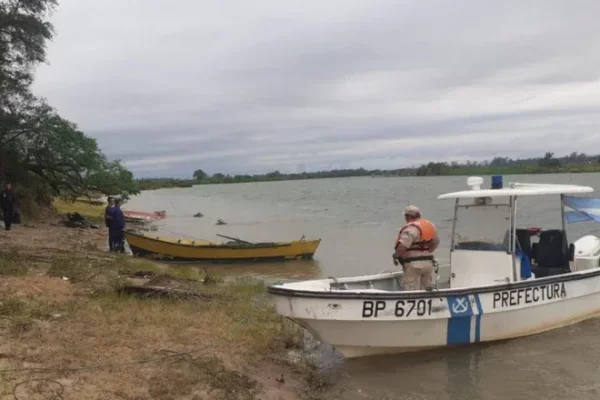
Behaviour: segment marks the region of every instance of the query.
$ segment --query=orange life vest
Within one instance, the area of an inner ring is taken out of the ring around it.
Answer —
[[[402,232],[410,226],[413,226],[419,229],[420,233],[420,240],[417,242],[413,242],[410,247],[406,251],[430,251],[432,247],[432,243],[437,233],[435,226],[427,220],[422,218],[418,219],[410,222],[403,226],[399,232],[398,237],[397,244],[399,243]]]

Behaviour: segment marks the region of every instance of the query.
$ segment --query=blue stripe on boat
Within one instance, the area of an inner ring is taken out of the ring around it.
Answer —
[[[470,343],[471,329],[471,317],[473,313],[470,300],[468,296],[459,296],[457,297],[449,297],[447,298],[449,309],[451,316],[448,320],[447,329],[447,344],[451,345],[456,344],[463,344]]]
[[[481,336],[481,319],[483,314],[483,310],[480,299],[478,293],[473,296],[475,297],[476,305],[478,310],[478,314],[476,317],[475,339],[476,343],[480,342]]]

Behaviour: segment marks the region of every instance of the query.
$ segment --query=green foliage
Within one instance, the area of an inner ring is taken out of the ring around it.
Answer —
[[[57,4],[56,0],[3,0],[0,4],[0,77],[1,109],[9,106],[8,99],[16,100],[20,97],[26,97],[28,87],[33,81],[32,66],[46,61],[45,47],[48,40],[52,39],[54,33],[52,25],[44,19],[53,11]],[[18,115],[3,115],[1,119],[1,125],[7,122],[12,123],[18,119]]]
[[[78,129],[77,125],[63,118],[43,99],[36,98],[30,91],[35,65],[46,60],[45,43],[53,37],[53,26],[46,20],[57,4],[56,0],[6,0],[0,3],[0,180],[8,180],[14,183],[20,198],[25,198],[36,204],[49,204],[54,196],[74,198],[91,192],[109,194],[125,193],[136,194],[139,190],[132,174],[123,167],[119,161],[108,161],[99,148],[95,139],[90,138]]]
[[[194,171],[193,176],[194,179],[199,180],[203,180],[207,178],[209,176],[201,169],[197,169],[199,170]]]
[[[541,167],[548,168],[556,168],[560,167],[561,163],[558,159],[554,158],[554,153],[550,152],[547,152],[543,158],[538,161],[538,165]]]
[[[152,190],[170,188],[174,188],[191,187],[195,184],[197,184],[197,180],[186,180],[170,178],[156,178],[152,179],[140,179],[136,181],[140,190]]]

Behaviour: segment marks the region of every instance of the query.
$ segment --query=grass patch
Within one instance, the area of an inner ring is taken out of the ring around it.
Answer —
[[[232,333],[237,350],[241,354],[252,354],[259,355],[266,360],[274,356],[278,357],[290,348],[302,345],[302,330],[296,325],[276,313],[274,307],[262,281],[257,281],[253,279],[238,279],[229,283],[208,287],[205,291],[213,295],[214,299],[208,305],[213,313],[217,313],[230,326],[235,324],[236,328]]]
[[[11,248],[6,251],[0,252],[0,276],[17,276],[26,275],[28,272],[28,268],[25,264],[20,256],[19,252],[16,248]]]
[[[24,315],[26,311],[26,306],[24,302],[19,299],[15,298],[8,298],[6,299],[0,299],[0,316],[9,317],[13,318],[14,317],[19,317]]]
[[[47,272],[47,276],[61,278],[65,277],[74,283],[86,281],[90,279],[94,274],[92,267],[93,263],[86,263],[78,260],[66,259],[56,259],[51,262],[51,265]]]
[[[315,377],[298,369],[294,375],[285,361],[286,351],[302,347],[302,329],[276,314],[263,282],[248,278],[239,278],[225,281],[205,270],[192,267],[168,267],[148,260],[90,251],[70,244],[71,251],[46,252],[23,248],[4,250],[0,255],[0,274],[6,275],[0,285],[0,331],[10,352],[10,367],[19,368],[28,364],[41,368],[93,366],[98,368],[73,372],[78,377],[65,384],[67,393],[79,393],[82,400],[92,399],[98,388],[123,399],[157,398],[224,399],[251,400],[261,398],[262,385],[269,385],[269,379],[258,379],[256,374],[272,374],[261,370],[261,366],[269,366],[273,370],[290,372],[285,381],[293,380],[293,376],[308,376],[319,386]],[[137,272],[152,274],[151,280],[134,280],[142,284],[155,282],[194,290],[207,295],[200,298],[153,298],[128,295],[119,290]],[[9,394],[15,382],[11,380],[6,387]],[[170,354],[168,359],[147,362]],[[54,378],[63,376],[61,372],[49,374]],[[29,262],[35,256],[36,263]]]
[[[256,381],[245,375],[227,368],[218,357],[201,357],[197,358],[182,359],[174,363],[155,371],[150,382],[149,392],[152,398],[164,400],[172,399],[178,396],[185,396],[196,395],[198,399],[205,399],[226,400],[230,399],[249,400],[255,400],[258,393],[258,385]]]
[[[122,254],[117,254],[115,258],[115,263],[118,267],[121,272],[126,273],[146,272],[159,273],[165,270],[163,266],[141,258],[133,258],[129,256]]]
[[[105,205],[96,205],[79,201],[69,201],[61,199],[56,199],[53,203],[53,207],[56,212],[60,214],[74,213],[78,213],[90,221],[97,223],[100,223],[104,221],[104,215]]]
[[[118,254],[115,263],[119,266],[119,270],[121,274],[129,276],[142,276],[146,274],[150,276],[167,275],[174,278],[197,282],[202,282],[207,284],[223,282],[223,278],[217,274],[211,274],[196,267],[189,266],[185,267],[179,266],[164,266],[142,258],[133,258],[126,255]]]
[[[66,384],[66,393],[94,393],[95,388],[102,387],[103,391],[113,387],[119,391],[119,398],[150,398],[167,400],[172,398],[253,400],[261,398],[262,385],[257,383],[253,370],[246,372],[244,367],[278,359],[277,348],[284,349],[287,339],[276,340],[282,329],[282,320],[269,312],[254,296],[262,296],[260,285],[235,283],[232,287],[216,285],[208,289],[219,296],[208,301],[183,301],[164,299],[144,299],[107,292],[90,296],[82,294],[62,303],[46,303],[41,300],[12,300],[0,303],[0,315],[11,315],[5,339],[14,357],[32,362],[41,367],[64,367],[99,366],[88,372],[75,372],[81,377]],[[161,361],[142,361],[173,355]]]

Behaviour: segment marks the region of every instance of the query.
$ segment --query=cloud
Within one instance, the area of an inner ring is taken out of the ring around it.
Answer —
[[[35,90],[97,140],[108,156],[123,159],[137,176],[169,175],[188,176],[199,167],[209,172],[244,173],[295,171],[300,163],[308,170],[342,167],[397,168],[433,160],[484,159],[499,155],[532,156],[551,151],[561,155],[575,150],[599,154],[600,54],[592,50],[600,39],[600,28],[595,20],[600,11],[600,2],[582,1],[575,6],[561,1],[489,2],[466,1],[308,0],[298,5],[272,0],[258,0],[251,2],[179,0],[177,7],[167,7],[165,1],[63,0],[53,19],[58,35],[48,49],[50,65],[39,67]]]

